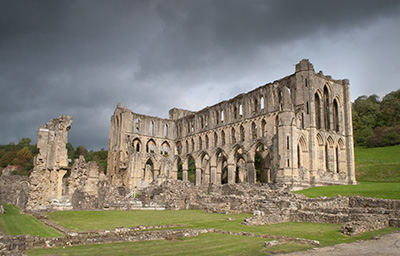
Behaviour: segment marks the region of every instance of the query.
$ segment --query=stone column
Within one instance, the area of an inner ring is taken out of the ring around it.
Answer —
[[[234,169],[235,165],[231,163],[229,163],[227,164],[228,174],[228,184],[234,184],[235,182],[235,171]]]
[[[202,180],[201,177],[201,170],[203,169],[196,167],[196,172],[195,185],[197,186],[201,185]]]
[[[251,160],[247,162],[248,179],[248,183],[253,184],[255,183],[256,177],[254,161],[252,160]]]
[[[344,129],[346,141],[347,160],[348,178],[348,184],[356,184],[355,168],[354,155],[353,133],[352,120],[352,114],[351,103],[349,83],[349,79],[342,80],[344,88]]]
[[[65,170],[61,169],[57,171],[57,198],[58,200],[62,199],[62,190],[63,180],[62,180],[67,171]]]
[[[221,182],[217,182],[216,173],[217,167],[215,166],[210,166],[210,170],[211,182],[213,184],[218,184]]]
[[[182,177],[183,181],[187,182],[188,180],[188,169],[183,169],[183,173],[182,174],[183,176]]]

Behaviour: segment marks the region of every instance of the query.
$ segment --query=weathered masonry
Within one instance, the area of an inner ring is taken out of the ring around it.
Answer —
[[[137,114],[119,104],[111,118],[107,174],[113,185],[124,185],[133,189],[146,186],[155,180],[178,179],[188,180],[188,169],[195,167],[195,184],[252,183],[269,183],[279,187],[288,186],[292,189],[331,184],[356,184],[355,175],[351,107],[348,79],[335,80],[321,72],[315,73],[313,66],[308,60],[302,60],[296,66],[295,73],[286,77],[255,89],[247,93],[195,112],[175,108],[169,111],[169,119],[165,119]]]

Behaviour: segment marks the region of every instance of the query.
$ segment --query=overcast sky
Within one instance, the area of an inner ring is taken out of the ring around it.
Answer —
[[[0,0],[0,144],[17,143],[22,137],[30,137],[35,144],[39,125],[64,114],[73,116],[74,122],[69,133],[69,140],[74,146],[83,145],[90,149],[108,148],[108,136],[111,116],[118,102],[135,112],[164,118],[168,117],[168,110],[177,107],[195,111],[294,73],[294,65],[304,58],[309,59],[314,65],[316,72],[320,70],[336,79],[350,78],[352,100],[362,95],[376,94],[382,96],[400,88],[398,80],[400,69],[400,1],[298,0],[289,1],[281,0],[226,0],[211,1],[203,0],[160,1],[56,0]]]

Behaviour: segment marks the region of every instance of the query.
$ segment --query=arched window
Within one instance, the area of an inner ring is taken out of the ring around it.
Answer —
[[[238,107],[234,106],[233,111],[234,119],[237,119],[238,115],[237,117],[238,112],[237,114],[237,108]]]
[[[258,102],[257,98],[254,98],[254,105],[253,110],[255,113],[258,112]]]
[[[155,152],[155,148],[156,144],[155,144],[154,140],[151,139],[147,142],[146,147],[146,152],[149,153],[153,153]]]
[[[155,122],[151,121],[150,126],[150,135],[153,136],[154,134],[154,123]]]
[[[243,126],[241,124],[240,129],[240,139],[241,141],[245,141],[245,131]]]
[[[260,109],[263,110],[264,108],[264,97],[261,97],[260,102]]]
[[[214,134],[214,146],[217,147],[218,145],[218,136],[216,132]]]
[[[335,150],[336,166],[336,173],[339,173],[340,171],[339,166],[340,168],[339,155],[339,150],[337,146]]]
[[[206,145],[205,146],[207,150],[209,147],[209,140],[208,135],[205,136],[205,141]]]
[[[194,139],[191,140],[192,148],[192,152],[196,151],[195,150],[195,144]]]
[[[221,145],[224,146],[225,144],[225,132],[223,131],[221,131]]]
[[[199,137],[199,150],[202,150],[202,139],[203,138]]]
[[[243,108],[241,103],[239,106],[239,116],[242,117],[243,115]]]
[[[224,121],[224,112],[222,109],[221,114],[221,123],[225,122]]]
[[[235,130],[232,126],[231,133],[231,138],[232,144],[236,143],[236,137]]]
[[[320,99],[318,93],[315,93],[315,120],[316,124],[315,124],[317,129],[321,129],[321,111],[320,106],[321,108]]]
[[[300,146],[298,143],[297,148],[297,156],[298,160],[297,158],[298,162],[298,168],[301,168],[301,157]]]
[[[264,137],[266,137],[266,131],[267,133],[266,128],[266,121],[264,120],[262,120],[261,127],[261,134],[262,132],[261,136]]]
[[[140,152],[141,148],[141,143],[139,139],[137,138],[133,140],[132,144],[134,152]]]
[[[169,125],[165,124],[164,131],[164,136],[167,137],[168,135],[168,126]]]
[[[252,129],[252,139],[256,139],[257,137],[257,127],[255,123],[253,121],[252,123],[252,127],[251,125]]]
[[[329,97],[329,92],[327,86],[325,86],[324,89],[324,121],[325,129],[328,130],[330,129],[330,114]]]
[[[140,120],[137,118],[135,121],[135,131],[136,133],[139,132],[139,131],[140,127],[139,129],[140,125]]]
[[[326,171],[329,171],[329,155],[328,148],[328,144],[326,144],[325,147],[325,165]]]
[[[333,103],[333,127],[336,132],[339,132],[339,125],[338,104],[336,98]]]

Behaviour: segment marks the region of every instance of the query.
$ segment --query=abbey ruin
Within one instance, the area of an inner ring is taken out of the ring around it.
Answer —
[[[195,163],[195,184],[269,183],[277,187],[287,187],[294,190],[315,186],[341,184],[356,184],[355,174],[351,108],[348,79],[335,80],[321,72],[316,73],[313,66],[306,58],[297,64],[293,74],[230,99],[196,112],[174,108],[169,111],[169,119],[165,119],[137,114],[119,104],[111,118],[108,158],[107,176],[113,185],[124,186],[134,189],[146,187],[155,180],[167,179],[188,181],[189,162]]]
[[[174,108],[169,113],[169,119],[165,119],[137,114],[119,104],[111,118],[107,171],[106,175],[100,171],[95,161],[87,162],[82,155],[72,163],[68,156],[66,147],[68,133],[72,124],[72,117],[62,115],[39,127],[37,145],[38,151],[30,177],[7,174],[0,175],[0,203],[13,204],[32,214],[40,221],[64,234],[61,238],[42,238],[35,236],[0,236],[0,252],[8,252],[12,255],[21,255],[25,249],[111,242],[161,240],[177,237],[196,236],[201,233],[218,233],[232,235],[261,236],[246,232],[229,232],[216,229],[184,229],[180,226],[141,226],[129,228],[125,227],[101,231],[74,232],[49,220],[41,212],[63,210],[168,210],[201,209],[208,212],[227,213],[254,213],[242,221],[242,225],[266,225],[286,222],[341,223],[341,232],[346,235],[356,235],[360,233],[390,227],[400,227],[400,200],[357,197],[311,198],[289,191],[315,186],[343,184],[356,184],[354,161],[351,108],[348,79],[335,80],[321,72],[315,74],[313,66],[308,60],[302,60],[296,66],[295,73],[286,77],[196,112]],[[316,245],[319,241],[279,236],[279,243],[294,241]],[[177,228],[173,230],[145,230],[143,229]],[[273,235],[263,235],[268,239],[277,237]]]

